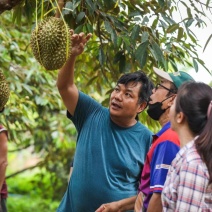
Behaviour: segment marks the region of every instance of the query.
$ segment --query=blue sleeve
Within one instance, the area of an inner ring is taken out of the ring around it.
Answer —
[[[71,120],[72,120],[78,132],[79,132],[83,125],[83,124],[88,117],[96,111],[102,108],[102,105],[89,96],[81,92],[79,92],[79,97],[75,111],[73,117],[67,110],[67,117]]]
[[[154,151],[151,163],[150,180],[150,191],[153,192],[157,192],[161,193],[164,185],[169,167],[170,166],[172,161],[175,157],[179,150],[180,149],[179,146],[172,142],[168,141],[164,141],[157,145],[157,146]]]

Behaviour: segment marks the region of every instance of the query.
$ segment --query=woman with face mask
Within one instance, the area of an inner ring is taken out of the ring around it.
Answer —
[[[212,211],[212,131],[212,91],[211,87],[203,83],[189,82],[182,85],[179,90],[173,105],[171,106],[170,113],[171,128],[176,131],[179,137],[181,150],[178,153],[173,161],[168,173],[162,194],[163,211]]]

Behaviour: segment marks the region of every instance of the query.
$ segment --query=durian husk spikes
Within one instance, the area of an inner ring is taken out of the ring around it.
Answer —
[[[32,49],[33,54],[38,62],[43,66],[44,66],[46,70],[55,70],[59,69],[63,66],[70,56],[71,54],[72,45],[71,38],[70,30],[68,26],[63,19],[58,18],[54,17],[49,17],[44,19],[34,28],[34,29],[31,34],[30,44]]]
[[[3,112],[1,111],[5,108],[4,107],[9,99],[10,93],[9,85],[8,84],[4,76],[2,71],[0,69],[0,112]]]

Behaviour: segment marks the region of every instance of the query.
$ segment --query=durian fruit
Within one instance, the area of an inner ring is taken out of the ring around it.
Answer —
[[[7,83],[2,71],[0,69],[0,112],[2,111],[9,98],[10,92],[9,86],[8,83]]]
[[[32,51],[37,61],[48,70],[53,70],[60,69],[64,64],[70,56],[71,52],[72,46],[70,31],[70,30],[67,24],[61,19],[53,17],[49,17],[47,18],[42,20],[32,32],[31,35],[30,43],[31,45]]]

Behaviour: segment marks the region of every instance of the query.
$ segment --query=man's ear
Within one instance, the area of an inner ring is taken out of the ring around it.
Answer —
[[[147,102],[145,101],[143,102],[139,105],[139,107],[137,113],[138,114],[142,112],[147,106]]]
[[[174,99],[175,99],[177,95],[175,93],[170,99],[169,104],[168,102],[168,106],[169,106],[172,107],[170,106],[174,103]]]

